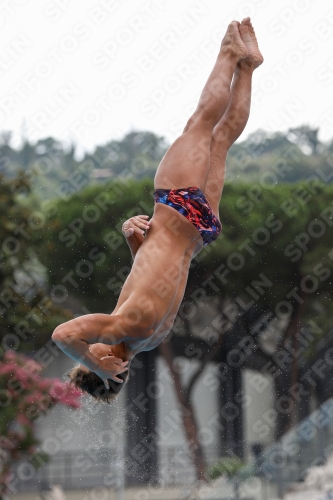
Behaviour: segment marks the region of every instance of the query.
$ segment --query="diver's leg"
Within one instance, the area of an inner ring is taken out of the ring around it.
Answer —
[[[155,176],[155,188],[177,188],[193,186],[204,188],[209,166],[210,145],[214,127],[228,106],[230,95],[230,85],[237,63],[248,54],[246,47],[240,36],[238,22],[233,21],[229,26],[222,42],[218,57],[214,67],[203,90],[196,110],[188,121],[183,133],[170,147],[161,161]]]
[[[211,206],[214,213],[218,216],[219,213],[218,208],[223,188],[225,175],[226,157],[229,149],[245,128],[249,116],[251,96],[251,82],[252,72],[240,65],[236,69],[232,90],[230,103],[226,112],[223,117],[214,129],[212,137],[210,155],[210,165],[204,190],[204,192]]]
[[[224,183],[226,158],[228,150],[241,134],[245,127],[249,117],[251,101],[251,92],[253,71],[264,61],[259,49],[249,17],[242,21],[240,28],[241,35],[249,50],[249,56],[238,63],[233,80],[230,101],[226,111],[220,120],[214,128],[212,136],[210,156],[210,166],[208,173],[204,190],[206,196],[215,214],[218,215],[218,209]]]

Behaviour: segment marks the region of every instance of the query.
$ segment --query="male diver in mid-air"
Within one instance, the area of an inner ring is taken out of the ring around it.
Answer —
[[[216,239],[222,230],[219,215],[219,205],[224,182],[227,151],[243,131],[249,116],[251,96],[251,82],[253,72],[263,61],[249,17],[240,22],[231,22],[223,39],[215,65],[201,94],[197,108],[189,119],[182,133],[167,151],[158,168],[154,180],[154,214],[150,221],[145,215],[131,218],[123,224],[123,231],[134,260],[132,269],[122,288],[116,307],[111,314],[90,314],[79,317],[62,324],[56,328],[52,336],[53,340],[66,354],[80,363],[71,370],[69,376],[75,385],[101,401],[109,402],[116,397],[128,376],[128,364],[138,352],[150,350],[159,345],[171,330],[185,291],[191,261],[203,247]]]

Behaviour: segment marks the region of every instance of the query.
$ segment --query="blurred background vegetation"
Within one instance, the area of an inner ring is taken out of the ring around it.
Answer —
[[[205,248],[193,262],[185,298],[190,303],[196,290],[204,288],[201,301],[209,304],[212,317],[219,318],[214,327],[220,338],[214,351],[199,309],[189,320],[183,313],[170,337],[178,333],[199,338],[207,351],[187,388],[183,387],[186,403],[191,412],[191,391],[206,362],[219,354],[223,343],[224,356],[247,334],[254,344],[248,366],[259,370],[280,351],[286,348],[293,353],[299,352],[301,328],[308,328],[306,348],[289,360],[281,369],[281,376],[275,378],[276,395],[289,395],[290,383],[296,383],[332,340],[332,284],[333,262],[332,244],[333,206],[333,141],[323,144],[318,137],[319,130],[303,126],[284,133],[257,132],[232,147],[227,160],[227,180],[220,206],[223,233],[216,243]],[[118,141],[113,140],[78,159],[73,146],[67,149],[51,136],[32,145],[25,140],[19,149],[12,148],[10,132],[0,133],[0,285],[0,329],[3,351],[11,348],[33,353],[49,342],[54,327],[73,316],[93,312],[111,312],[130,269],[131,259],[121,228],[123,222],[134,214],[153,214],[153,178],[158,165],[168,146],[164,139],[150,132],[132,132]],[[278,417],[277,438],[290,428],[296,417],[297,405],[295,400],[295,412],[289,415],[282,411]],[[333,394],[333,386],[328,377],[324,385],[318,382],[319,404]],[[224,312],[232,302],[237,309],[233,320]],[[227,269],[226,277],[219,280],[217,270]],[[276,305],[284,302],[288,305],[277,314]]]
[[[22,145],[18,150],[11,147],[11,132],[0,133],[0,171],[4,177],[13,178],[22,172],[30,181],[32,194],[43,200],[52,198],[81,189],[86,184],[115,179],[119,176],[139,180],[146,177],[153,178],[159,162],[168,146],[164,138],[149,132],[137,132],[133,131],[124,136],[122,140],[112,140],[104,145],[99,146],[79,160],[75,157],[75,146],[66,149],[60,142],[50,137],[39,140],[35,145],[24,140]],[[228,158],[228,180],[255,182],[268,171],[274,171],[278,182],[290,183],[304,180],[319,170],[324,178],[330,177],[333,158],[333,141],[324,144],[318,139],[319,129],[313,129],[307,126],[300,126],[285,133],[279,132],[270,134],[262,130],[253,133],[245,141],[236,143],[230,150]],[[85,174],[85,181],[73,180],[73,175],[78,169]],[[272,183],[274,176],[265,181]]]
[[[74,314],[93,312],[110,312],[115,305],[121,287],[130,269],[130,254],[121,231],[122,222],[136,213],[153,214],[153,177],[160,160],[168,147],[164,139],[150,132],[132,132],[119,141],[113,140],[80,159],[76,159],[74,146],[66,151],[61,143],[50,137],[31,144],[24,140],[20,149],[11,147],[11,133],[0,133],[0,167],[1,171],[0,206],[2,252],[0,272],[2,314],[0,325],[4,338],[4,347],[17,347],[30,350],[40,348],[49,337],[54,327]],[[213,274],[218,266],[228,261],[228,257],[247,241],[253,250],[241,250],[247,260],[241,272],[231,270],[228,279],[216,293],[211,286],[206,293],[217,300],[217,310],[221,310],[226,299],[235,300],[261,273],[274,285],[266,287],[251,310],[274,312],[275,305],[303,280],[306,291],[312,288],[315,279],[318,283],[314,292],[302,293],[302,304],[295,294],[290,300],[292,307],[290,330],[295,331],[295,323],[315,317],[321,339],[332,325],[331,282],[332,258],[329,253],[332,212],[330,208],[333,191],[333,141],[324,144],[318,140],[319,129],[302,126],[284,133],[269,134],[260,130],[233,146],[227,159],[227,182],[220,208],[223,231],[216,244],[207,247],[193,265],[185,299]],[[265,348],[258,346],[265,352],[272,348],[268,339]],[[304,280],[315,274],[310,284]],[[305,231],[305,239],[296,240]],[[319,223],[312,226],[308,226],[318,219]]]

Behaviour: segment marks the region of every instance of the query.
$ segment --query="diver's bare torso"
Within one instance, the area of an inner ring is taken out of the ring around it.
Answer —
[[[121,314],[131,326],[146,324],[148,328],[140,335],[126,340],[126,344],[135,354],[143,350],[149,350],[155,347],[166,337],[170,330],[184,294],[190,264],[192,259],[203,248],[203,241],[197,229],[182,215],[169,206],[161,204],[156,204],[150,228],[144,241],[136,254],[132,269],[121,291],[117,305],[112,314]]]

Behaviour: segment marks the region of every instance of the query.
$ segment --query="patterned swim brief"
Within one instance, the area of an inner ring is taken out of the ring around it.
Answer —
[[[154,192],[154,202],[169,205],[180,213],[195,226],[201,235],[204,243],[204,246],[214,241],[220,234],[222,226],[219,220],[213,212],[203,192],[198,187],[187,187],[189,188],[171,189],[156,189]]]

